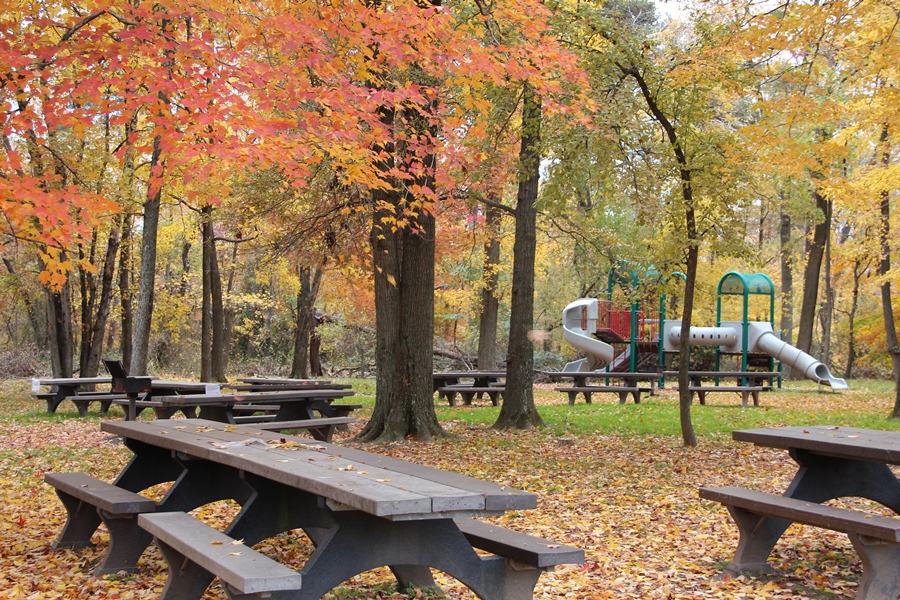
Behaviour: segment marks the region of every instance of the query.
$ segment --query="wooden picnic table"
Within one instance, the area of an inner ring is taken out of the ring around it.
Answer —
[[[98,385],[109,385],[113,380],[109,377],[85,377],[83,378],[41,378],[32,380],[32,397],[47,401],[47,413],[55,413],[60,403],[67,399],[73,402],[76,406],[80,416],[87,416],[90,402],[101,401],[101,412],[105,413],[111,403],[102,398],[92,398],[109,392],[85,392],[82,387],[92,387]],[[41,392],[40,387],[51,387],[51,392]]]
[[[353,385],[335,383],[329,380],[307,379],[277,378],[257,377],[244,377],[236,380],[241,383],[233,384],[223,384],[223,386],[231,390],[256,392],[280,390],[325,389],[351,389]]]
[[[689,381],[691,386],[701,386],[703,380],[716,379],[736,379],[738,385],[749,385],[753,386],[766,385],[771,386],[773,379],[778,379],[782,377],[782,373],[775,371],[711,371],[693,370],[688,372]],[[666,378],[678,378],[678,371],[664,371],[662,375]]]
[[[541,372],[553,381],[572,379],[572,386],[555,387],[555,391],[567,393],[570,405],[574,405],[579,392],[584,396],[586,403],[591,403],[591,398],[594,393],[618,393],[620,403],[625,404],[628,395],[632,396],[636,404],[640,402],[640,397],[643,392],[647,392],[651,396],[655,395],[655,384],[658,377],[657,373],[643,372],[567,371],[543,371]],[[601,385],[588,383],[588,379],[601,379],[605,381],[605,385]],[[646,381],[648,385],[638,386],[639,381]],[[616,380],[622,383],[610,384],[610,380]]]
[[[505,385],[502,380],[506,377],[506,370],[486,370],[482,371],[463,371],[433,372],[433,391],[437,391],[440,398],[446,398],[451,406],[456,406],[455,398],[457,394],[461,396],[465,405],[470,405],[473,398],[488,395],[494,407],[499,404],[499,398],[505,391]],[[471,383],[462,381],[472,379]]]
[[[114,376],[112,384],[113,402],[122,406],[125,411],[125,420],[135,420],[144,409],[153,408],[159,418],[169,418],[178,412],[182,412],[187,417],[196,417],[196,407],[187,404],[173,407],[167,409],[154,400],[158,397],[176,395],[182,396],[214,393],[218,393],[221,386],[217,383],[196,382],[175,380],[167,380],[141,376],[130,376],[118,377]],[[118,393],[124,393],[126,397],[114,396]]]
[[[452,385],[463,385],[463,379],[472,379],[472,387],[488,387],[499,384],[506,376],[506,370],[486,370],[482,371],[461,371],[433,372],[433,392],[440,388]]]
[[[571,379],[574,387],[583,387],[588,386],[588,379],[621,380],[624,385],[634,385],[639,381],[649,381],[652,387],[659,376],[654,372],[618,372],[596,371],[540,371],[552,381],[558,381],[567,379]]]
[[[555,564],[583,562],[583,551],[468,520],[472,517],[502,515],[505,511],[535,509],[537,496],[500,485],[359,450],[322,443],[308,444],[303,439],[200,419],[139,422],[102,422],[101,430],[121,437],[134,456],[112,485],[96,482],[97,499],[87,492],[83,474],[48,475],[48,479],[71,504],[69,493],[93,498],[111,510],[125,511],[122,495],[130,493],[137,519],[104,517],[111,524],[110,547],[98,573],[114,569],[133,570],[153,534],[169,565],[170,575],[162,599],[198,600],[216,575],[231,592],[265,595],[276,590],[295,600],[316,600],[355,574],[388,564],[402,584],[435,585],[429,566],[447,573],[469,586],[479,597],[490,600],[529,600],[541,571]],[[315,543],[315,551],[299,572],[256,553],[249,546],[285,531],[302,528]],[[228,498],[243,506],[223,532],[211,529],[185,513],[206,504]],[[74,545],[70,530],[90,537],[99,521],[86,522],[89,511],[72,511],[57,546]],[[147,507],[135,493],[164,482],[175,482],[155,507]],[[496,553],[507,551],[514,557],[477,555],[475,546]]]
[[[826,506],[821,504],[837,498],[860,497],[879,503],[900,514],[900,482],[890,466],[900,464],[900,433],[844,427],[818,426],[734,430],[733,439],[764,447],[785,449],[798,466],[797,474],[781,496],[734,487],[700,489],[700,496],[727,505],[742,535],[734,557],[726,569],[729,574],[772,571],[766,559],[791,522],[799,522],[847,533],[865,568],[856,598],[897,598],[900,593],[900,519],[883,516],[866,511]]]
[[[236,423],[234,412],[236,407],[252,407],[261,404],[278,407],[272,420],[277,422],[282,421],[294,421],[316,418],[316,412],[321,413],[328,417],[343,416],[330,409],[334,400],[354,395],[351,390],[321,389],[296,390],[263,392],[200,394],[161,396],[154,398],[167,408],[196,407],[200,418],[229,423]]]

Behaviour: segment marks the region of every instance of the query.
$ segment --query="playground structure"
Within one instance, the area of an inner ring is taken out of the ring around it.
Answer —
[[[655,370],[665,370],[678,352],[683,331],[679,320],[665,320],[665,295],[659,299],[659,309],[651,308],[649,298],[635,297],[639,281],[636,272],[618,267],[610,270],[606,300],[583,298],[570,303],[563,311],[563,326],[565,340],[586,354],[586,358],[568,363],[563,371],[645,371],[651,363]],[[688,345],[716,347],[716,370],[720,370],[722,357],[740,357],[740,371],[749,371],[751,367],[764,360],[769,371],[774,371],[778,363],[791,367],[808,379],[838,390],[847,389],[846,381],[832,375],[827,366],[810,355],[783,341],[774,329],[774,285],[766,274],[744,274],[732,271],[723,276],[717,287],[716,325],[712,327],[690,327]],[[752,295],[768,296],[769,321],[749,321],[749,302]],[[742,314],[740,321],[722,321],[723,298],[738,297],[742,300]],[[632,299],[628,307],[613,303],[613,290],[616,285],[631,287]]]

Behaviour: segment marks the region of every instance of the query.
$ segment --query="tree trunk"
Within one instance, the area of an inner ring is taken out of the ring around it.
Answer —
[[[830,233],[832,203],[815,190],[813,194],[816,206],[821,215],[821,219],[815,224],[813,235],[809,248],[804,274],[804,285],[796,346],[802,351],[811,354],[812,337],[815,326],[815,315],[817,304],[819,281],[822,266],[826,243]]]
[[[122,214],[122,242],[119,258],[119,272],[118,283],[120,298],[121,322],[121,338],[120,347],[123,364],[126,373],[131,373],[132,338],[133,332],[132,271],[132,245],[131,241],[132,231],[132,215]]]
[[[129,371],[129,375],[144,376],[148,374],[150,336],[154,299],[154,294],[158,228],[162,187],[162,176],[152,175],[148,180],[147,199],[144,205],[141,262],[139,281],[139,292],[137,313],[135,318],[133,344]],[[160,137],[155,136],[150,164],[150,173],[155,174],[162,168],[161,156]]]
[[[312,268],[307,266],[300,268],[300,287],[297,297],[297,309],[296,326],[294,340],[294,350],[290,377],[304,379],[310,377],[310,345],[315,324],[314,309],[322,273],[321,268]]]
[[[21,296],[31,327],[33,333],[35,346],[39,349],[45,349],[47,343],[46,328],[41,322],[41,318],[38,314],[26,287],[15,286],[21,290]],[[10,275],[14,277],[17,284],[19,280],[13,264],[8,258],[4,257],[3,261]]]
[[[855,318],[858,306],[861,278],[866,269],[860,260],[855,260],[853,266],[853,282],[851,298],[851,305],[848,316],[848,356],[844,376],[845,379],[850,379],[855,365],[855,361],[857,357],[857,352],[855,334]]]
[[[792,344],[793,316],[793,302],[792,239],[792,229],[791,218],[782,205],[780,224],[780,261],[781,283],[781,305],[780,328],[782,332],[782,338],[787,344]],[[790,369],[789,365],[783,365],[783,376],[790,377]]]
[[[315,327],[318,323],[318,319],[314,319],[313,326],[310,338],[309,349],[309,353],[310,373],[312,377],[320,377],[324,374],[321,362],[320,353],[321,339],[316,333]]]
[[[498,315],[499,311],[498,282],[498,274],[500,255],[499,222],[501,218],[500,211],[495,207],[490,206],[486,208],[485,219],[485,229],[488,237],[484,246],[483,281],[481,311],[479,327],[479,337],[477,367],[481,370],[491,370],[496,368]]]
[[[401,191],[400,182],[394,182],[390,190],[372,190],[372,200],[375,207],[370,235],[375,283],[376,336],[376,400],[373,415],[357,438],[361,441],[397,441],[412,437],[426,442],[446,435],[438,421],[434,406],[432,383],[433,366],[435,219],[430,206],[422,206],[422,198],[414,198]],[[420,133],[422,139],[438,135],[435,126],[425,123],[423,116],[412,109],[405,110],[399,123],[395,123],[396,110],[385,105],[379,111],[380,120],[391,128],[405,124]],[[434,189],[434,156],[431,149],[422,154],[404,156],[399,148],[403,162],[409,161],[421,171],[415,182],[424,189]],[[395,165],[395,145],[388,143],[378,149],[386,158],[377,165],[389,182],[388,174]],[[412,213],[411,227],[393,227],[384,224],[406,212]],[[423,107],[426,114],[434,109],[434,105]]]
[[[892,366],[892,375],[895,392],[895,402],[889,418],[894,419],[900,419],[900,345],[897,334],[892,304],[891,284],[888,277],[891,267],[890,193],[887,189],[881,193],[880,203],[881,223],[880,233],[881,257],[878,268],[878,275],[881,280],[881,298],[887,344]],[[885,170],[890,164],[890,150],[888,145],[889,133],[888,125],[884,125],[881,132],[880,141],[882,148],[881,166]]]
[[[520,173],[515,214],[515,237],[513,249],[514,257],[510,323],[507,362],[506,390],[500,412],[493,427],[497,429],[529,429],[545,425],[535,406],[533,393],[534,375],[534,348],[529,334],[533,328],[534,278],[534,267],[536,248],[536,205],[540,172],[541,140],[541,101],[527,83],[523,95],[522,127],[520,153]]]
[[[210,205],[201,208],[201,232],[203,275],[201,338],[201,381],[227,382],[224,369],[225,362],[224,357],[227,351],[225,344],[225,316],[222,286],[214,234],[213,209]]]
[[[830,227],[829,229],[829,235],[826,240],[824,258],[824,265],[823,282],[824,286],[823,295],[823,302],[819,314],[820,321],[822,328],[822,346],[819,359],[826,365],[830,364],[831,354],[830,348],[834,305],[834,291],[832,286],[831,259],[831,244]]]
[[[694,447],[698,444],[691,417],[691,398],[688,374],[690,362],[690,335],[699,252],[699,235],[697,230],[693,197],[692,176],[688,160],[674,125],[661,110],[640,71],[634,67],[626,68],[619,66],[623,74],[633,77],[638,85],[652,115],[663,129],[673,152],[679,171],[684,209],[687,242],[686,255],[686,273],[682,317],[682,332],[679,345],[679,369],[678,373],[680,420],[684,446]]]
[[[92,302],[91,305],[96,304],[96,315],[92,310],[82,315],[82,353],[80,359],[80,376],[85,377],[97,376],[103,349],[103,342],[112,303],[116,259],[120,243],[118,223],[113,223],[107,242],[107,247],[100,277],[100,291],[96,303]]]
[[[73,376],[74,360],[74,329],[73,325],[70,286],[68,278],[57,293],[45,288],[52,374],[55,378],[67,378]]]
[[[206,239],[212,234],[208,231],[208,219],[205,211],[201,211],[200,231],[201,235],[201,287],[201,319],[200,380],[206,382],[213,382],[212,357],[212,326],[211,273],[209,266],[209,246]]]

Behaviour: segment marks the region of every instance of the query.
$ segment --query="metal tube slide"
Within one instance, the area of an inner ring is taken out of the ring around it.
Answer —
[[[573,302],[566,306],[563,312],[564,339],[570,344],[588,355],[588,360],[577,361],[577,370],[582,371],[594,370],[610,363],[614,358],[615,352],[612,346],[591,336],[596,330],[596,324],[598,316],[598,304],[596,299],[589,299],[583,298]],[[566,371],[574,370],[567,365]]]
[[[714,346],[731,347],[737,344],[738,338],[737,333],[733,328],[727,327],[690,327],[690,345],[695,346]],[[677,326],[672,328],[669,335],[673,344],[679,342],[682,330],[681,326]]]
[[[849,389],[844,379],[833,376],[827,366],[810,355],[795,347],[781,340],[772,332],[763,332],[757,340],[756,346],[761,351],[789,366],[802,372],[805,377],[811,380],[829,385],[835,390]]]

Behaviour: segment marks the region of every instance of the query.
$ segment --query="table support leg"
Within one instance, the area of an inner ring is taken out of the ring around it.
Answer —
[[[523,568],[502,557],[479,557],[451,519],[393,522],[355,511],[333,513],[336,522],[324,544],[320,545],[303,568],[304,584],[296,600],[317,600],[350,577],[385,564],[431,566],[458,579],[484,600],[530,600],[533,596],[533,588],[543,570],[533,568]]]
[[[723,575],[737,576],[744,573],[771,573],[775,571],[768,563],[768,557],[772,549],[791,522],[780,519],[758,515],[737,507],[729,506],[728,510],[737,526],[740,534],[738,546],[733,559],[724,570]]]
[[[886,464],[821,456],[797,449],[790,449],[790,455],[801,466],[784,495],[789,497],[819,503],[842,497],[863,497],[880,503],[900,514],[900,482]],[[728,508],[740,532],[740,541],[733,560],[726,568],[726,572],[733,574],[744,572],[761,572],[772,571],[767,562],[768,556],[791,522],[785,520],[756,515],[735,507]]]
[[[856,597],[857,600],[894,600],[900,596],[900,573],[896,568],[900,561],[900,546],[852,533],[847,533],[862,562],[863,568]]]
[[[792,449],[789,454],[801,466],[785,493],[789,497],[821,503],[833,499],[843,497],[863,497],[880,503],[900,514],[900,483],[887,464],[820,456],[802,450]]]
[[[101,562],[94,572],[95,575],[111,574],[121,571],[134,572],[138,570],[136,563],[152,540],[152,536],[137,525],[136,515],[111,515],[98,510],[109,532],[109,546]]]
[[[184,467],[181,474],[157,507],[157,512],[181,511],[188,512],[198,507],[217,501],[231,499],[244,507],[253,496],[254,492],[242,479],[236,470],[221,464],[199,459],[185,459],[179,461]]]
[[[158,484],[174,481],[181,475],[184,469],[183,465],[174,459],[171,451],[154,446],[132,439],[126,439],[125,444],[134,454],[130,462],[115,480],[114,485],[136,493]]]
[[[178,572],[171,572],[167,578],[165,587],[159,597],[163,600],[195,600],[200,599],[214,578],[208,571],[191,561],[185,560],[182,554],[164,542],[157,540],[155,544],[159,547],[171,571],[178,567]]]
[[[58,540],[53,543],[52,548],[68,547],[77,548],[92,546],[91,538],[101,521],[100,517],[95,506],[82,501],[58,489],[56,492],[67,512],[68,517]]]
[[[247,546],[281,532],[303,527],[317,548],[302,570],[304,577],[303,587],[291,600],[316,600],[354,575],[385,565],[390,566],[402,583],[425,587],[435,584],[427,567],[434,567],[458,579],[484,600],[530,600],[542,570],[525,566],[501,557],[480,557],[450,518],[409,521],[393,521],[352,510],[331,510],[317,496],[244,472],[244,478],[256,492],[226,532],[231,537],[242,539]],[[210,576],[205,579],[203,589],[213,580]],[[204,582],[193,582],[197,589]]]

